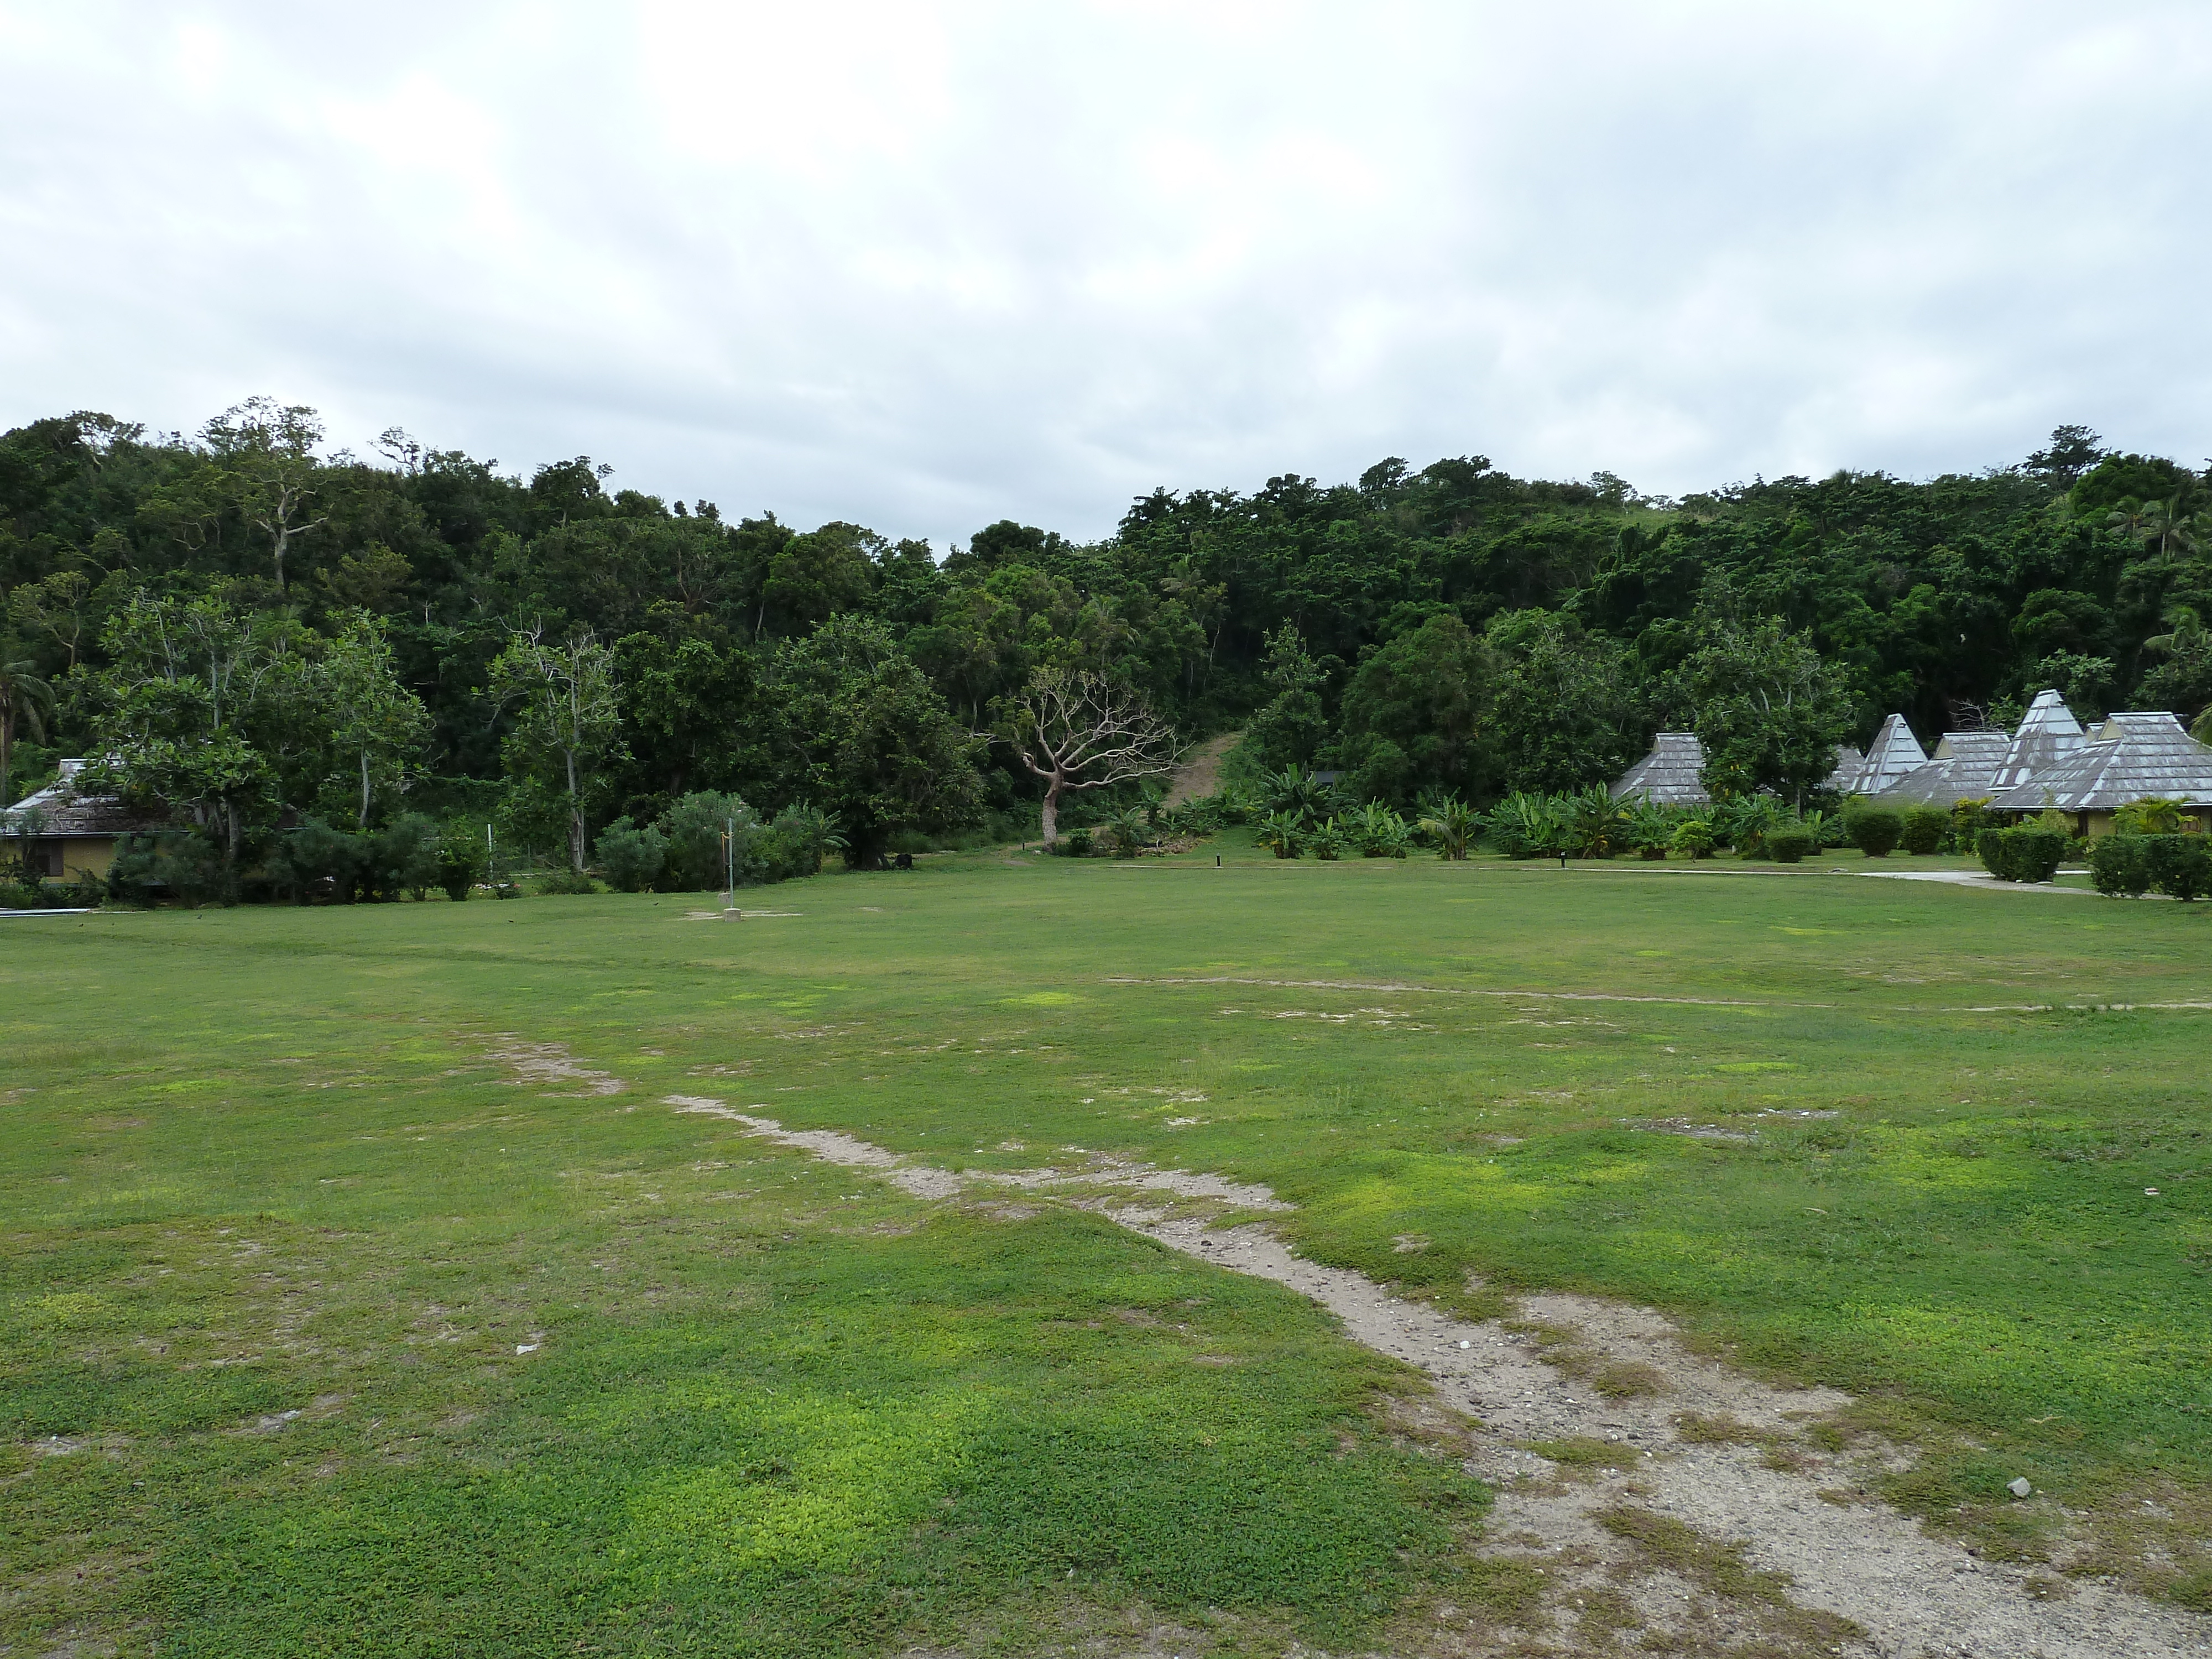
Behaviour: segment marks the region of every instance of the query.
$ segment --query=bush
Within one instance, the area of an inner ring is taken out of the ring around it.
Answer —
[[[1311,831],[1307,839],[1309,847],[1316,859],[1329,861],[1340,860],[1348,846],[1347,836],[1333,816]]]
[[[2151,885],[2152,877],[2143,836],[2112,835],[2094,841],[2087,853],[2088,866],[2096,890],[2109,896],[2141,896]]]
[[[1072,830],[1060,840],[1059,845],[1065,856],[1081,858],[1092,856],[1094,850],[1094,839],[1092,832],[1088,827]]]
[[[1915,855],[1930,855],[1941,851],[1951,829],[1952,817],[1948,811],[1933,806],[1923,805],[1911,808],[1903,814],[1900,841],[1905,853]]]
[[[762,832],[757,845],[764,880],[773,882],[817,875],[829,853],[842,848],[843,842],[831,832],[826,817],[803,800],[785,808]]]
[[[440,833],[435,845],[436,883],[453,902],[466,902],[476,883],[482,879],[488,867],[489,850],[472,823],[457,820],[448,823]]]
[[[1692,818],[1684,821],[1674,830],[1671,843],[1674,851],[1695,859],[1705,859],[1712,856],[1717,841],[1712,824],[1705,819]]]
[[[1802,828],[1789,828],[1768,832],[1765,838],[1766,849],[1777,862],[1787,864],[1798,863],[1818,849],[1818,837],[1813,830]]]
[[[405,814],[374,835],[355,837],[362,845],[362,880],[368,896],[380,902],[395,899],[404,890],[419,902],[426,898],[428,890],[440,880],[438,828],[428,817],[417,814]]]
[[[1868,858],[1885,857],[1896,848],[1903,832],[1904,822],[1900,814],[1891,807],[1860,806],[1846,810],[1845,831],[1850,841]]]
[[[1964,799],[1954,803],[1950,809],[1952,847],[1958,851],[1972,851],[1978,845],[1978,838],[1983,830],[1992,827],[1987,811],[1990,797]]]
[[[2143,857],[2152,884],[2170,896],[2187,902],[2212,893],[2212,849],[2208,849],[2204,835],[2179,833],[2118,838],[2139,840],[2145,845]]]
[[[538,891],[542,896],[578,896],[595,893],[599,890],[599,884],[590,875],[560,870],[544,876],[538,880]]]
[[[626,816],[619,817],[600,832],[594,843],[595,860],[610,885],[618,891],[634,893],[647,890],[659,878],[665,863],[667,839],[657,827],[649,824],[640,829]]]
[[[356,899],[366,857],[362,838],[334,828],[312,816],[283,835],[267,862],[270,872],[276,884],[302,906],[312,902],[350,903]]]
[[[2033,883],[2047,882],[2063,861],[2067,849],[2067,837],[2062,833],[2039,828],[2021,827],[2001,830],[1984,830],[1977,838],[1977,851],[1988,872],[2002,880]]]
[[[758,845],[760,829],[757,817],[739,796],[715,792],[695,792],[678,799],[659,822],[665,839],[665,867],[666,890],[718,890],[723,888],[733,861],[736,885],[758,884],[764,878],[764,864]],[[734,824],[734,845],[726,860],[724,837]]]

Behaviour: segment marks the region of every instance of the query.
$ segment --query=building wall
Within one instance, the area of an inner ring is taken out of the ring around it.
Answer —
[[[33,843],[34,855],[44,852],[49,879],[69,881],[85,871],[103,878],[114,861],[115,837],[103,836],[41,837]],[[54,854],[58,852],[61,868],[56,871]]]

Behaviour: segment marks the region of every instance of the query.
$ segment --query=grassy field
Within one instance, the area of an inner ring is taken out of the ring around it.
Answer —
[[[1186,859],[1132,866],[963,854],[904,874],[834,875],[751,896],[779,914],[710,921],[682,896],[102,915],[0,922],[7,1029],[0,1167],[0,1478],[8,1497],[0,1650],[216,1653],[855,1652],[1170,1620],[1220,1651],[1351,1639],[1431,1597],[1515,1594],[1467,1577],[1482,1491],[1379,1425],[1378,1399],[1418,1385],[1285,1291],[1214,1271],[1055,1204],[924,1203],[662,1104],[674,1092],[857,1135],[946,1168],[1029,1168],[1079,1148],[1269,1183],[1299,1208],[1279,1224],[1305,1252],[1477,1312],[1516,1285],[1590,1290],[1664,1308],[1717,1352],[1862,1396],[1832,1433],[1887,1432],[1924,1450],[1886,1495],[2003,1553],[2047,1547],[2001,1484],[2021,1471],[2100,1528],[2098,1565],[2191,1603],[2212,1589],[2159,1553],[2211,1522],[2212,1106],[2205,1085],[2212,939],[2208,907],[1971,891],[1826,873],[1372,861],[1275,864],[1229,838]]]

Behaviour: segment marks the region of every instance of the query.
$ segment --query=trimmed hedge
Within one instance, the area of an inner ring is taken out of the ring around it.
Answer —
[[[2141,896],[2151,886],[2151,875],[2145,847],[2147,836],[2112,835],[2099,838],[2090,847],[2087,860],[2096,890],[2108,896]]]
[[[1942,809],[1923,805],[1911,808],[1903,814],[1901,843],[1906,853],[1916,855],[1929,855],[1939,852],[1951,829],[1951,813]]]
[[[1894,808],[1863,806],[1847,809],[1844,817],[1845,832],[1852,842],[1868,857],[1886,857],[1898,844],[1904,830],[1904,818]]]
[[[1812,831],[1802,829],[1786,829],[1769,832],[1765,837],[1765,848],[1775,861],[1788,864],[1796,864],[1817,849],[1818,839]]]
[[[2041,884],[2049,881],[2064,859],[2069,838],[2060,832],[2032,828],[1984,830],[1977,836],[1977,851],[1988,872],[2002,880]]]
[[[2136,837],[2147,844],[2144,856],[2153,886],[2175,899],[2190,902],[2212,892],[2212,848],[2207,847],[2205,836],[2199,834],[2176,834]]]

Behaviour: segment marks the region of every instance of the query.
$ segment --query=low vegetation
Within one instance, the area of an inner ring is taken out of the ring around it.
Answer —
[[[1391,1437],[1380,1402],[1415,1385],[1286,1291],[1184,1260],[1057,1203],[926,1202],[661,1103],[677,1093],[865,1139],[940,1168],[1018,1169],[1097,1153],[1271,1184],[1301,1253],[1488,1313],[1517,1288],[1575,1289],[1662,1308],[1719,1358],[1856,1395],[1822,1443],[1923,1449],[1881,1492],[1985,1547],[2212,1605],[2200,1522],[2212,1480],[2201,1304],[2212,1261],[2201,1000],[2212,944],[2200,907],[2033,901],[1802,871],[1765,880],[1641,878],[1636,862],[1559,869],[1491,858],[1275,860],[1236,828],[1134,868],[988,852],[784,884],[775,915],[702,921],[680,895],[19,919],[0,938],[10,1031],[0,1194],[9,1245],[0,1284],[0,1472],[10,1494],[0,1645],[182,1654],[605,1649],[787,1655],[1038,1640],[1135,1609],[1245,1645],[1352,1645],[1431,1595],[1481,1604],[1502,1568],[1467,1553],[1485,1498],[1449,1462]],[[1620,1536],[1763,1607],[1773,1587],[1724,1550],[1624,1508]]]

